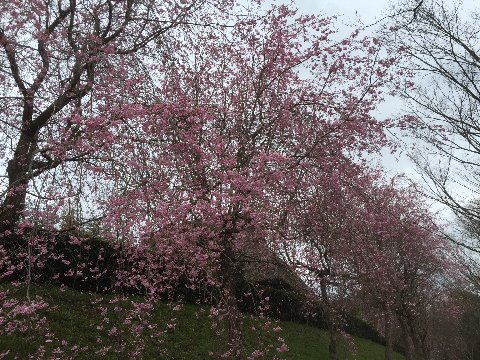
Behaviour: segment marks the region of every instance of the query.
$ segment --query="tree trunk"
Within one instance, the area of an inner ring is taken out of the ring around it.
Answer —
[[[338,338],[338,334],[336,328],[335,320],[332,311],[328,295],[326,279],[322,278],[320,281],[320,285],[321,291],[322,301],[325,307],[326,321],[329,333],[329,360],[338,360],[337,342]]]
[[[236,297],[236,282],[241,273],[236,262],[236,257],[229,241],[227,241],[222,255],[221,268],[224,290],[223,294],[227,320],[230,359],[235,360],[241,360],[245,359],[245,350],[242,329],[242,315],[238,308],[238,305]]]
[[[12,158],[8,163],[7,170],[9,184],[7,193],[0,207],[0,238],[3,238],[0,243],[6,243],[9,234],[13,233],[15,226],[21,218],[25,209],[28,184],[31,177],[31,168],[37,145],[36,135],[28,133],[27,131],[22,131]]]
[[[392,360],[392,334],[391,317],[389,312],[388,311],[385,315],[385,320],[384,318],[385,324],[384,332],[385,334],[385,360]]]
[[[406,360],[428,360],[428,354],[423,350],[425,350],[421,343],[418,335],[412,325],[406,319],[401,319],[400,322],[407,349],[406,350]]]
[[[238,305],[235,297],[235,293],[230,292],[235,290],[230,288],[227,295],[225,300],[227,308],[228,334],[230,351],[231,355],[231,359],[236,360],[243,360],[245,351],[244,346],[243,336],[241,327],[242,325],[242,315],[238,309]]]
[[[415,354],[413,343],[406,325],[402,319],[400,322],[402,330],[405,345],[406,349],[405,348],[406,352],[405,354],[406,360],[417,360]]]
[[[338,360],[337,343],[337,333],[334,329],[329,326],[330,327],[329,332],[329,360]]]

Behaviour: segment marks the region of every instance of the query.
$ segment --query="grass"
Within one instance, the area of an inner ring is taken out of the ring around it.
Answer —
[[[135,312],[134,302],[141,303],[141,298],[129,298],[117,302],[114,297],[82,292],[46,285],[33,287],[31,291],[33,297],[39,296],[49,304],[49,308],[39,311],[39,318],[45,317],[46,321],[41,327],[24,332],[16,331],[10,334],[0,334],[0,354],[9,351],[5,359],[20,359],[37,358],[41,356],[37,351],[42,345],[46,358],[70,359],[170,359],[174,360],[191,359],[211,359],[210,353],[217,355],[226,350],[226,334],[221,322],[214,328],[208,309],[189,304],[184,305],[180,311],[164,303],[158,303],[151,312]],[[314,359],[328,359],[328,333],[322,330],[297,323],[272,321],[268,319],[246,316],[244,323],[244,340],[249,353],[257,349],[270,349],[268,358],[278,358],[303,360]],[[341,359],[379,360],[384,358],[384,348],[380,345],[364,339],[354,338],[357,356],[352,355],[349,347],[342,343],[339,351]],[[278,337],[283,337],[290,351],[280,354],[275,350],[280,344]],[[18,298],[25,297],[25,289],[8,286],[8,290]],[[403,356],[394,353],[394,360],[403,360]],[[263,331],[262,327],[271,322],[269,331]],[[140,329],[139,336],[130,330],[136,327]],[[139,355],[134,352],[139,346],[143,349]],[[282,331],[272,331],[272,327],[281,327]],[[37,320],[25,318],[31,324]],[[147,327],[152,324],[157,326],[151,330]],[[6,285],[1,285],[0,290],[7,289]]]

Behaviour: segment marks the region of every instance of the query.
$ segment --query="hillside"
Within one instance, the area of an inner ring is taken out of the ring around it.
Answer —
[[[142,304],[142,298],[130,298],[119,301],[110,296],[64,289],[49,285],[31,288],[31,299],[40,297],[49,304],[49,308],[39,311],[40,318],[45,316],[44,326],[24,332],[16,331],[8,335],[4,334],[0,337],[0,358],[11,359],[29,359],[43,343],[46,358],[70,359],[119,359],[132,357],[146,359],[210,359],[209,352],[219,354],[225,347],[225,335],[220,324],[213,330],[209,310],[195,305],[186,304],[179,309],[165,303],[160,303],[150,312],[135,312],[133,303]],[[259,329],[272,321],[248,316],[244,323],[245,341],[250,351],[267,348],[270,343],[273,347],[268,358],[273,358],[274,353],[286,359],[328,359],[328,334],[320,329],[290,322],[272,322],[267,332],[261,330],[253,331],[252,327]],[[357,356],[346,350],[348,346],[343,346],[341,358],[367,360],[383,359],[383,347],[368,340],[352,338],[357,349]],[[278,337],[284,338],[289,350],[281,355],[274,348],[279,344]],[[25,294],[25,288],[15,289],[3,285],[2,290],[14,291],[19,297]],[[404,359],[402,355],[395,354],[394,360]],[[141,353],[135,355],[135,349],[142,349]],[[29,322],[29,317],[26,313],[25,321]],[[149,329],[153,324],[157,327]],[[139,332],[131,331],[136,328]]]

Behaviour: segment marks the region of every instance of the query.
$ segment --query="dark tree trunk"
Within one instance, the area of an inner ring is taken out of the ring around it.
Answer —
[[[406,360],[417,360],[415,354],[414,345],[404,320],[400,320],[401,327],[406,350],[405,357],[406,355]]]
[[[405,319],[401,319],[400,322],[402,330],[406,345],[406,360],[429,360],[429,356],[420,337],[415,330],[413,326],[409,321]]]
[[[15,226],[21,218],[25,209],[28,184],[32,175],[31,173],[33,161],[37,147],[37,133],[29,130],[29,126],[32,118],[32,106],[26,102],[24,109],[22,121],[22,130],[12,158],[8,163],[7,169],[8,181],[8,190],[0,207],[0,237],[3,237],[0,243],[5,243],[9,233],[13,233]]]
[[[385,320],[384,318],[385,324],[385,330],[384,328],[385,336],[385,360],[392,360],[392,331],[391,316],[389,312],[388,311],[385,315]]]
[[[241,360],[245,359],[245,350],[242,329],[242,315],[239,310],[236,295],[236,284],[241,274],[238,264],[236,260],[236,255],[232,248],[229,240],[227,240],[222,256],[221,265],[221,276],[223,280],[224,293],[223,294],[223,300],[226,312],[230,355],[229,359],[236,360]]]
[[[328,294],[326,281],[323,277],[320,281],[320,285],[321,291],[322,301],[325,307],[326,321],[329,333],[329,360],[338,360],[337,341],[338,343],[338,334]]]
[[[231,353],[231,359],[238,360],[243,360],[245,351],[244,346],[243,335],[241,327],[242,325],[242,314],[240,313],[234,291],[235,291],[234,286],[228,286],[228,293],[225,300],[227,308],[228,333],[230,349]]]

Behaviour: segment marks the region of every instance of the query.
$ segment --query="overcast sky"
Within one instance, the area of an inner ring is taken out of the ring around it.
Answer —
[[[389,5],[389,0],[340,0],[336,1],[326,0],[297,0],[296,3],[299,8],[308,13],[319,13],[327,15],[340,15],[348,21],[355,19],[357,17],[361,18],[365,24],[374,22],[383,17]]]

